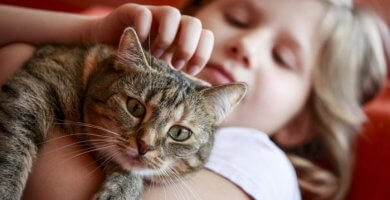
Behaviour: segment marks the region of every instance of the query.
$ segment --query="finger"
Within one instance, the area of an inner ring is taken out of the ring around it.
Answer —
[[[152,53],[154,56],[159,58],[164,52],[173,42],[176,36],[178,29],[180,21],[181,15],[179,10],[175,8],[168,6],[158,6],[160,7],[151,6],[150,9],[152,13],[158,24],[158,32],[155,40],[153,45],[152,46]]]
[[[147,37],[150,30],[151,25],[152,21],[152,15],[147,7],[136,4],[128,3],[130,4],[125,4],[120,7],[110,14],[107,18],[108,18],[107,22],[106,27],[112,27],[111,29],[102,31],[102,34],[110,32],[118,33],[122,33],[124,29],[130,26],[134,27],[141,41],[144,41]]]
[[[169,66],[173,68],[173,66],[171,64],[172,59],[174,51],[174,47],[172,46],[171,46],[165,50],[162,56],[160,56],[160,59],[164,61],[168,64],[169,64]]]
[[[202,30],[200,37],[199,42],[194,54],[190,60],[187,65],[187,72],[192,75],[195,75],[201,71],[204,67],[208,61],[211,55],[214,43],[214,37],[213,33],[209,30]]]
[[[172,62],[173,62],[173,66],[179,69],[183,67],[187,61],[191,58],[195,51],[197,46],[198,46],[200,35],[201,35],[202,25],[199,19],[193,17],[187,16],[182,16],[180,24],[179,36],[177,44],[176,49]]]
[[[137,33],[139,38],[140,38],[141,42],[145,41],[150,31],[152,23],[152,13],[147,7],[143,6],[138,6],[138,7],[135,11],[135,13],[133,25],[136,30]]]
[[[194,81],[203,86],[210,87],[212,86],[209,82],[205,81],[194,76],[189,75],[185,73],[182,73],[182,75],[191,80]]]

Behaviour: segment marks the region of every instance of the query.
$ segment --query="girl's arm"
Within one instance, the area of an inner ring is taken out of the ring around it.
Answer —
[[[86,34],[88,32],[89,24],[93,21],[93,17],[71,14],[38,10],[11,6],[0,5],[0,27],[2,31],[0,33],[0,46],[4,46],[11,43],[19,43],[21,42],[33,44],[51,43],[74,44],[79,43],[87,39]]]
[[[124,29],[129,26],[133,26],[136,30],[141,40],[145,42],[150,32],[156,38],[151,45],[151,52],[157,57],[161,57],[177,68],[185,68],[190,74],[196,74],[207,62],[210,56],[214,41],[213,34],[208,30],[203,29],[200,21],[196,18],[183,15],[175,8],[167,6],[147,6],[135,4],[125,4],[104,17],[87,16],[65,13],[46,11],[31,9],[0,5],[0,47],[13,43],[21,42],[33,44],[54,43],[60,44],[105,43],[116,46]]]
[[[208,200],[206,199],[219,200],[248,200],[252,198],[250,197],[237,186],[233,183],[225,178],[217,174],[206,169],[203,169],[190,176],[174,184],[169,185],[159,186],[149,185],[144,194],[143,195],[143,200],[171,199],[195,199],[201,199]]]

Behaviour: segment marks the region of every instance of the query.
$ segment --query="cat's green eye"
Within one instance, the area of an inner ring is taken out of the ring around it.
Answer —
[[[189,129],[179,126],[172,126],[168,132],[168,134],[173,140],[181,142],[187,140],[191,137],[192,133]]]
[[[132,115],[137,118],[140,118],[144,116],[146,111],[145,107],[136,99],[132,98],[130,98],[127,103],[127,108],[128,110],[131,114]]]

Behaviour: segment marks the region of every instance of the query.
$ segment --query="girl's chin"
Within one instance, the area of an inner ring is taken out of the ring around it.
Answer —
[[[206,68],[202,70],[198,76],[200,78],[208,82],[213,85],[213,86],[218,85],[226,84],[232,82],[226,76],[219,71],[215,69],[211,68]]]

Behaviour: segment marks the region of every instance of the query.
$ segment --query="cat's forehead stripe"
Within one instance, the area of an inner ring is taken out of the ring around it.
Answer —
[[[152,86],[152,84],[149,84],[148,87],[144,88],[143,91],[144,89],[144,94],[143,99],[147,102],[151,101],[157,97],[155,96],[158,96],[164,93],[160,91]]]
[[[173,117],[174,121],[182,121],[184,113],[185,108],[184,104],[180,104],[175,111],[174,110]]]
[[[159,105],[162,100],[164,96],[164,93],[162,92],[158,92],[153,95],[148,95],[148,98],[147,96],[146,101],[149,103],[147,104],[155,105]],[[153,91],[154,92],[149,92],[151,93],[155,92]]]
[[[179,87],[174,87],[170,88],[170,89],[166,91],[165,95],[168,97],[172,97],[176,95],[177,95],[177,94],[180,89]],[[164,99],[166,99],[165,97]]]
[[[145,103],[153,107],[153,109],[165,108],[166,107],[172,109],[177,109],[178,106],[183,103],[184,97],[183,99],[184,95],[182,93],[180,88],[164,89],[159,89],[155,88],[157,89],[149,89],[149,90],[145,95],[145,97],[143,97]]]

